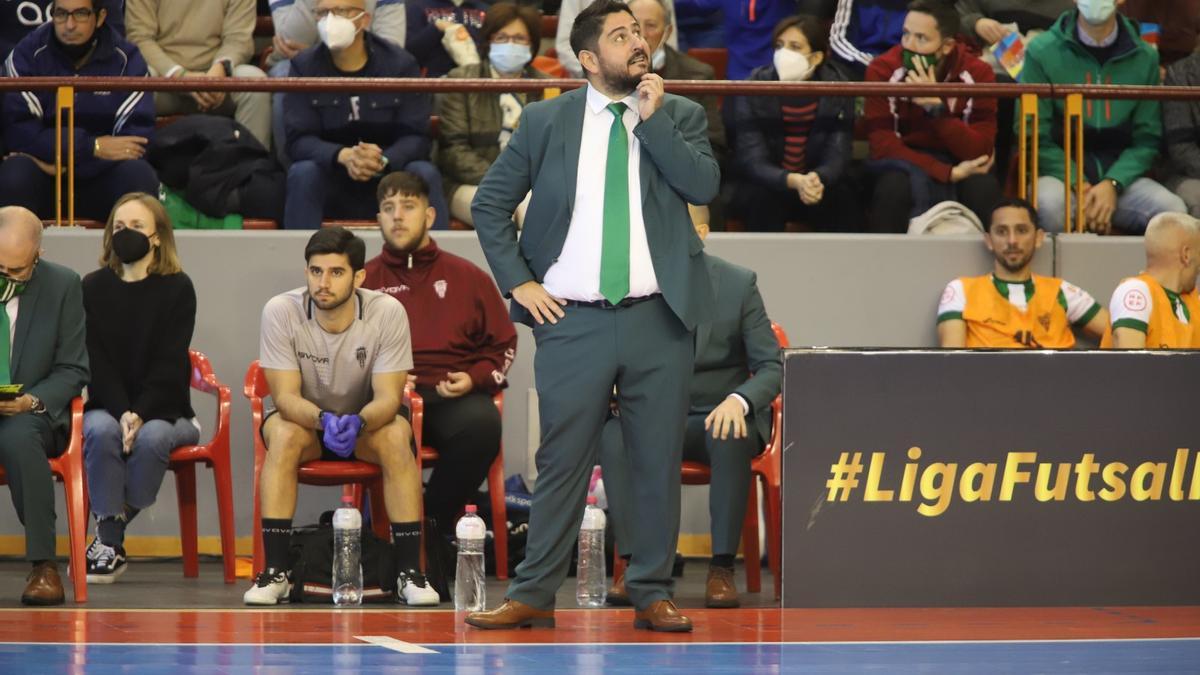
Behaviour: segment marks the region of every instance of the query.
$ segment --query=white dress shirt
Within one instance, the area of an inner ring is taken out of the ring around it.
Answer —
[[[550,294],[559,298],[580,301],[595,301],[604,299],[599,289],[603,222],[604,188],[609,137],[614,116],[606,107],[613,102],[588,84],[587,89],[573,210],[567,236],[558,258],[547,271],[543,285]],[[628,107],[621,118],[628,132],[629,149],[628,158],[630,245],[630,288],[628,297],[641,297],[660,292],[649,250],[643,217],[640,175],[640,143],[632,132],[640,120],[637,111],[638,101],[635,93],[620,100]]]

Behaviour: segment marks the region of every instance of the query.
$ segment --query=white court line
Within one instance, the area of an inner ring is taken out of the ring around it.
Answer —
[[[439,652],[417,645],[396,639],[389,636],[353,636],[358,640],[374,645],[383,647],[397,652],[409,654],[436,654]]]

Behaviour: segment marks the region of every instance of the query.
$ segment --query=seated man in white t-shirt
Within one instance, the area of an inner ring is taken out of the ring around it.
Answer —
[[[365,243],[343,227],[315,232],[305,248],[307,286],[274,296],[263,309],[259,358],[275,405],[262,424],[262,434],[268,450],[261,474],[260,498],[266,567],[243,597],[248,605],[273,605],[287,598],[290,590],[289,548],[300,464],[314,460],[358,459],[381,466],[384,498],[397,560],[397,590],[401,602],[410,605],[437,605],[440,599],[419,571],[421,481],[412,449],[412,429],[400,412],[408,372],[413,367],[409,326],[403,304],[386,294],[360,289],[365,277]]]

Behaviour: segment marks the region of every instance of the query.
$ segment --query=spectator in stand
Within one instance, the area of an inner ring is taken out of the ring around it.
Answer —
[[[975,39],[980,46],[987,47],[997,43],[1011,32],[1010,24],[1016,24],[1018,33],[1028,37],[1031,31],[1042,32],[1047,31],[1059,16],[1074,7],[1074,0],[958,0],[955,5],[959,13],[963,32]]]
[[[628,4],[635,18],[641,26],[642,34],[652,55],[651,69],[665,80],[714,80],[715,75],[712,67],[673,48],[669,42],[674,33],[674,21],[670,0],[632,0]],[[694,95],[689,97],[704,107],[708,122],[708,135],[714,157],[723,165],[728,153],[725,132],[717,97],[713,95]]]
[[[733,107],[738,182],[733,203],[751,231],[782,232],[787,222],[797,222],[819,230],[848,231],[856,225],[857,199],[845,176],[851,153],[853,129],[853,99],[844,97],[786,96],[733,96],[725,103]],[[805,81],[844,81],[842,73],[829,62],[829,38],[816,17],[794,16],[783,20],[776,28],[774,64],[756,68],[748,79],[756,81],[800,82]]]
[[[1144,241],[1146,260],[1145,271],[1137,276],[1124,279],[1116,288],[1110,302],[1111,324],[1101,343],[1101,348],[1128,349],[1177,349],[1200,348],[1200,297],[1197,290],[1197,277],[1200,273],[1200,221],[1184,213],[1160,213],[1152,218],[1145,232]]]
[[[426,77],[442,77],[455,67],[480,63],[480,58],[476,46],[489,4],[481,0],[405,0],[407,11],[407,36],[405,46],[416,59]]]
[[[593,0],[563,0],[559,10],[555,45],[556,57],[571,77],[579,78],[583,76],[582,69],[570,46],[570,33],[576,17],[586,6],[590,5]],[[671,27],[666,39],[669,46],[675,49],[679,48],[677,36],[678,31],[674,16],[674,0],[664,0],[671,23]]]
[[[77,216],[103,221],[119,197],[131,190],[157,193],[159,183],[155,170],[143,157],[154,128],[154,100],[143,92],[101,92],[79,91],[75,94],[76,116],[75,132]],[[52,23],[42,25],[21,41],[9,56],[6,65],[8,77],[84,77],[115,76],[145,77],[148,71],[139,50],[107,25],[108,12],[93,0],[54,0],[51,9]],[[45,219],[55,216],[56,101],[54,89],[7,92],[4,96],[3,113],[6,144],[11,154],[0,165],[0,204],[24,206]]]
[[[372,219],[376,214],[375,192],[380,178],[388,171],[405,170],[421,175],[432,188],[431,199],[438,213],[436,229],[446,229],[448,221],[440,174],[430,161],[432,141],[428,134],[433,96],[423,93],[369,93],[358,95],[332,91],[328,93],[286,93],[284,122],[288,154],[293,162],[288,171],[284,227],[294,229],[319,229],[324,218]],[[386,78],[421,76],[415,58],[404,49],[365,30],[372,17],[365,11],[365,0],[318,0],[316,14],[320,20],[329,22],[321,43],[302,52],[292,60],[292,75],[298,77]]]
[[[1193,99],[1189,101],[1173,100],[1163,102],[1164,135],[1171,169],[1171,175],[1166,185],[1183,199],[1191,215],[1200,219],[1200,100]],[[1186,58],[1176,62],[1168,68],[1164,85],[1189,87],[1200,91],[1200,51]]]
[[[152,76],[191,78],[265,78],[262,70],[248,63],[253,55],[253,34],[256,18],[255,0],[128,0],[126,14],[129,38],[143,53]],[[249,130],[264,147],[271,148],[270,94],[262,92],[207,92],[198,90],[190,93],[158,92],[153,99],[158,115],[202,112],[230,116]]]
[[[1126,16],[1140,23],[1150,23],[1158,25],[1159,33],[1157,45],[1161,64],[1165,66],[1187,57],[1194,52],[1200,39],[1200,0],[1126,0],[1123,10]]]
[[[440,249],[428,232],[435,219],[426,182],[414,173],[396,172],[384,177],[378,188],[379,226],[384,242],[381,255],[367,262],[363,288],[380,291],[400,300],[409,316],[425,317],[410,324],[414,367],[409,378],[425,403],[423,442],[439,451],[438,462],[425,489],[425,515],[435,519],[441,532],[452,532],[455,520],[468,501],[472,500],[501,447],[501,416],[491,397],[508,386],[507,373],[516,355],[517,335],[506,306],[491,276],[469,261]]]
[[[467,225],[473,225],[470,206],[479,184],[489,167],[506,145],[516,127],[524,106],[543,99],[542,91],[532,92],[458,92],[438,94],[436,102],[440,124],[437,162],[445,183],[445,200],[449,203],[450,215]],[[541,79],[549,77],[531,66],[541,38],[541,17],[534,8],[499,1],[490,8],[480,31],[479,50],[484,62],[455,68],[447,76],[451,78],[526,78]],[[527,200],[517,210],[517,222],[522,223]]]
[[[693,14],[705,11],[710,12],[720,10],[724,13],[725,39],[728,55],[727,79],[738,80],[747,78],[753,69],[771,63],[773,52],[772,36],[774,27],[784,18],[794,15],[796,10],[796,0],[756,0],[752,2],[741,0],[677,0],[676,5],[679,12],[687,11]]]
[[[53,3],[40,4],[36,2],[2,2],[0,6],[0,60],[6,59],[16,44],[39,27],[52,21]],[[123,37],[125,36],[125,0],[96,0],[96,10],[104,9],[108,12],[107,25]]]
[[[1143,233],[1150,219],[1160,212],[1186,212],[1183,200],[1146,175],[1157,159],[1162,138],[1162,119],[1158,100],[1106,100],[1086,99],[1083,112],[1084,181],[1082,194],[1072,199],[1083,199],[1084,229],[1108,235],[1114,227],[1133,233]],[[1029,84],[1054,84],[1157,85],[1160,81],[1157,51],[1140,39],[1137,24],[1117,12],[1121,2],[1076,0],[1078,8],[1062,15],[1051,28],[1028,44],[1021,82]],[[1042,97],[1039,102],[1039,205],[1047,231],[1063,232],[1065,219],[1064,156],[1061,141],[1065,100]]]
[[[175,447],[197,444],[200,430],[190,403],[191,369],[189,351],[196,315],[196,295],[190,278],[182,271],[169,218],[163,205],[151,194],[133,193],[123,196],[114,207],[104,232],[100,268],[86,276],[82,282],[91,377],[84,423],[84,455],[91,509],[97,520],[97,535],[87,550],[87,582],[111,584],[128,568],[123,542],[127,525],[138,513],[153,504]]]
[[[291,69],[290,59],[321,41],[320,32],[316,15],[316,0],[271,0],[271,15],[275,32],[272,42],[272,48],[267,60],[269,77],[289,77]],[[406,11],[403,0],[367,0],[364,7],[371,17],[367,30],[402,47],[405,41]],[[286,153],[286,140],[283,122],[284,93],[272,93],[272,132],[276,154],[286,169],[290,165],[290,159]]]
[[[901,41],[905,18],[908,13],[908,0],[838,0],[830,35],[832,51],[837,63],[845,68],[849,79],[862,80],[870,63],[878,56],[886,52]]]
[[[870,149],[870,167],[877,176],[869,221],[872,231],[899,233],[906,232],[909,220],[945,199],[960,202],[985,223],[1000,195],[999,183],[991,173],[996,132],[996,101],[990,98],[921,96],[913,98],[867,97],[864,115]],[[958,33],[958,16],[953,7],[936,0],[914,0],[905,19],[901,43],[873,60],[867,70],[866,81],[924,85],[938,83],[991,83],[995,79],[991,68],[967,52],[966,46],[952,37]]]

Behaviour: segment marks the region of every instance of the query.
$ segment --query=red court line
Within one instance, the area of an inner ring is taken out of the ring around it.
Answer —
[[[535,644],[545,643],[716,642],[851,642],[1197,638],[1200,634],[1200,607],[1123,607],[1119,608],[849,609],[781,610],[775,609],[718,610],[688,610],[697,628],[690,634],[662,634],[632,629],[632,610],[558,611],[557,629],[482,631],[467,627],[450,611],[340,611],[275,609],[266,611],[112,610],[0,610],[0,642],[159,644],[341,644],[357,642],[355,635],[386,635],[417,644],[492,643]]]

